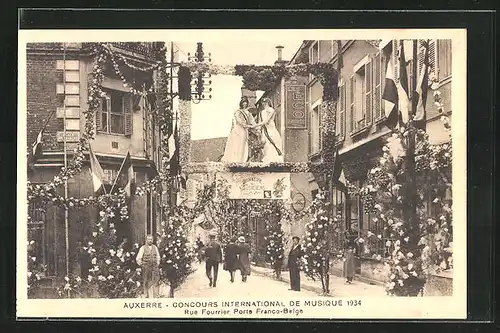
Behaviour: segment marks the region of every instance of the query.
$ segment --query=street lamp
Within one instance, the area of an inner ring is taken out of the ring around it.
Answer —
[[[203,100],[210,100],[213,96],[209,93],[212,91],[211,84],[211,74],[203,71],[199,71],[197,75],[191,83],[192,103],[199,104]],[[203,50],[203,43],[199,42],[197,44],[197,49],[193,57],[189,52],[188,55],[188,60],[193,61],[198,63],[211,62],[211,52],[206,56]]]

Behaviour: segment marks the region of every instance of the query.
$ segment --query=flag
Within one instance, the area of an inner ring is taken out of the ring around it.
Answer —
[[[392,129],[396,127],[399,118],[398,107],[398,93],[396,85],[393,74],[394,74],[393,67],[392,63],[389,61],[387,68],[385,80],[385,87],[383,92],[382,99],[384,103],[386,122],[387,127]]]
[[[334,186],[344,191],[348,190],[347,189],[346,184],[346,180],[344,172],[340,158],[339,153],[337,148],[334,164],[333,175],[333,182]]]
[[[180,172],[179,149],[179,136],[177,122],[175,122],[175,126],[172,133],[169,138],[169,146],[170,168],[170,174],[171,176],[175,176],[179,174]]]
[[[36,140],[32,145],[32,157],[35,158],[39,156],[42,152],[43,135],[44,131],[53,115],[57,112],[57,108],[50,113],[45,122],[42,128],[38,134]]]
[[[406,60],[404,50],[404,43],[405,42],[401,41],[401,45],[399,62],[400,66],[400,76],[399,81],[397,85],[398,91],[398,106],[400,119],[402,120],[403,124],[407,124],[411,108],[409,97],[409,89]]]
[[[425,44],[425,50],[423,64],[422,68],[420,72],[416,89],[417,99],[417,108],[415,118],[415,125],[417,128],[425,130],[426,128],[426,107],[428,88],[428,68],[429,46],[429,40]]]
[[[111,194],[117,181],[119,177],[123,174],[127,175],[127,182],[124,187],[127,197],[131,197],[131,188],[132,182],[134,178],[134,171],[131,159],[130,152],[127,152],[127,154],[124,159],[121,166],[112,188],[111,192]]]
[[[35,157],[39,156],[42,152],[42,141],[44,128],[38,133],[36,140],[32,145],[32,156]]]
[[[97,158],[89,145],[90,168],[94,192],[97,193],[102,190],[105,192],[104,184],[103,179],[105,178],[104,176],[104,172]]]

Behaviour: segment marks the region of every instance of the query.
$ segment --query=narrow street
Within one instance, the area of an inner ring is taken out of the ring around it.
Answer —
[[[209,287],[208,280],[205,274],[205,266],[203,262],[198,268],[188,279],[180,289],[175,292],[175,298],[187,298],[191,297],[208,298],[229,298],[233,299],[252,298],[287,297],[293,298],[298,297],[314,297],[319,295],[311,291],[305,290],[298,292],[288,290],[289,286],[285,283],[260,275],[252,273],[248,278],[246,283],[241,282],[241,276],[237,270],[234,284],[229,281],[229,273],[223,270],[221,264],[219,270],[219,274],[216,288]],[[167,289],[162,288],[161,293],[169,294]]]

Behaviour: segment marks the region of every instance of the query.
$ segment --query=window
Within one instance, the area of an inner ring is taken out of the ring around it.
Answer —
[[[319,57],[319,61],[322,62],[328,62],[332,59],[333,55],[333,41],[331,40],[320,40],[319,43],[319,52],[320,50]]]
[[[368,57],[364,64],[357,69],[351,79],[350,93],[351,101],[351,132],[356,132],[365,128],[371,123],[372,105],[372,64],[370,58]]]
[[[319,62],[319,42],[316,41],[313,45],[310,50],[310,56],[309,54],[310,62],[313,64]]]
[[[439,73],[439,80],[443,80],[447,78],[452,75],[452,41],[448,39],[446,40],[437,40],[437,54]]]
[[[114,90],[105,90],[105,96],[101,97],[100,112],[97,113],[96,124],[99,132],[114,134],[132,135],[132,103],[130,94]]]
[[[313,108],[311,115],[311,127],[310,131],[311,135],[311,154],[313,154],[318,153],[321,149],[322,140],[321,139],[321,129],[320,131],[321,122],[320,105],[318,105]]]

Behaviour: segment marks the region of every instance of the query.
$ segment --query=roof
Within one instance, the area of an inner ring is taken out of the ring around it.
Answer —
[[[218,138],[215,138],[196,140],[191,141],[191,162],[195,162],[218,161],[223,156],[226,143],[228,137],[222,137]]]

